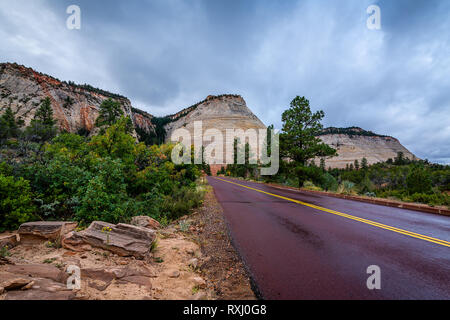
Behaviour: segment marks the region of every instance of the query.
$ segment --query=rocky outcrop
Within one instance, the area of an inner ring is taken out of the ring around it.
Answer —
[[[156,237],[155,231],[147,228],[120,223],[116,225],[99,221],[93,221],[88,229],[78,232],[73,231],[66,235],[62,240],[62,247],[77,251],[83,251],[82,246],[86,244],[104,249],[112,252],[120,256],[133,256],[139,259],[145,258],[150,252],[151,245]]]
[[[9,234],[11,235],[6,235],[0,236],[0,249],[2,249],[6,247],[8,249],[15,247],[18,243],[17,236],[16,234]]]
[[[338,156],[325,160],[325,166],[333,168],[344,168],[348,165],[353,164],[356,159],[361,164],[362,158],[366,158],[369,165],[374,163],[387,161],[389,158],[394,159],[398,152],[402,152],[405,158],[414,159],[418,158],[407,149],[395,138],[388,136],[379,135],[356,127],[350,128],[327,128],[319,138],[324,142],[337,150]],[[315,159],[317,165],[320,159]]]
[[[20,226],[18,231],[20,238],[21,243],[32,243],[44,241],[46,240],[51,241],[55,241],[59,240],[66,234],[76,228],[78,222],[59,222],[41,221],[36,222],[31,222],[25,223]]]
[[[69,275],[65,272],[51,265],[38,264],[30,265],[12,265],[7,267],[5,271],[0,271],[0,294],[6,291],[6,295],[5,300],[67,300],[75,297],[75,293],[67,289],[66,281]]]
[[[88,85],[77,85],[71,82],[65,82],[17,64],[5,63],[0,63],[0,113],[9,106],[10,106],[15,114],[24,120],[27,126],[33,117],[41,102],[45,97],[50,97],[55,119],[57,120],[58,126],[61,130],[75,133],[86,130],[91,131],[94,127],[95,121],[98,116],[99,107],[104,100],[108,98],[112,98],[120,102],[125,115],[129,116],[133,119],[130,101],[125,97],[94,88]]]
[[[178,128],[184,128],[190,131],[193,138],[194,136],[194,121],[202,121],[203,131],[212,128],[222,131],[225,138],[225,129],[265,129],[266,127],[252,112],[247,106],[245,101],[240,95],[222,95],[220,96],[209,96],[202,102],[181,111],[176,114],[169,116],[172,121],[164,126],[166,133],[166,140],[169,141],[173,131]]]
[[[159,229],[160,227],[160,223],[156,220],[150,217],[146,216],[136,216],[132,218],[131,223],[133,225],[146,228],[154,229]]]
[[[202,138],[195,134],[194,127],[195,122],[201,121],[203,131],[199,132],[205,140],[207,130],[211,129],[215,129],[221,132],[223,139],[223,151],[215,150],[216,154],[213,156],[223,160],[213,163],[213,159],[206,159],[211,165],[211,173],[214,175],[225,165],[227,154],[234,151],[226,149],[226,132],[229,128],[235,130],[240,129],[244,130],[255,129],[258,135],[258,129],[266,129],[266,126],[252,112],[247,106],[245,101],[240,95],[223,95],[219,96],[209,96],[203,101],[195,105],[185,109],[176,114],[169,116],[171,121],[164,125],[165,137],[166,142],[170,141],[175,130],[181,128],[188,130],[192,138],[191,143],[194,143],[195,139],[200,139]],[[212,138],[208,142],[204,140],[202,144],[205,148],[216,139]]]

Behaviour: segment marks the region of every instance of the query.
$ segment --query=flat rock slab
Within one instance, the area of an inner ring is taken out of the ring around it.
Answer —
[[[5,295],[5,300],[16,300],[20,301],[27,300],[72,300],[76,298],[75,292],[71,291],[62,291],[50,292],[42,290],[36,289],[26,290],[25,291],[21,290],[10,291]]]
[[[49,279],[34,279],[31,286],[29,284],[27,289],[24,290],[25,287],[23,287],[19,290],[14,290],[8,291],[5,297],[5,300],[70,300],[75,298],[76,294],[75,292],[67,288],[66,284],[59,283]]]
[[[44,241],[55,241],[62,238],[66,234],[73,230],[77,227],[77,222],[55,222],[39,221],[37,222],[31,222],[25,223],[20,226],[18,231],[20,238],[20,242],[24,244],[32,244]]]
[[[8,272],[0,271],[0,286],[1,290],[0,291],[7,290],[5,291],[19,289],[29,284],[32,280],[30,277],[18,275]]]
[[[38,278],[45,278],[50,279],[56,282],[65,283],[69,275],[68,274],[52,265],[46,264],[31,264],[27,265],[9,265],[6,270],[11,273],[16,274],[24,275],[29,277]]]
[[[82,251],[83,244],[88,244],[94,247],[98,247],[112,252],[120,256],[133,256],[139,259],[146,257],[150,252],[151,245],[156,237],[155,231],[147,228],[125,224],[118,224],[116,225],[99,221],[93,221],[88,229],[78,232],[73,231],[66,235],[62,240],[62,246],[70,250]]]
[[[106,269],[102,268],[85,268],[81,269],[81,276],[82,280],[86,280],[89,286],[96,289],[100,291],[104,291],[110,285],[113,280],[118,280],[119,283],[132,283],[151,288],[151,282],[150,278],[154,275],[152,271],[145,267],[135,268],[131,268],[127,266],[122,268],[118,267]]]

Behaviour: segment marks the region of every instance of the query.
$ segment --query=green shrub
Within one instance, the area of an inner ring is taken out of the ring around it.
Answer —
[[[339,186],[337,192],[343,194],[356,194],[355,185],[356,184],[350,181],[344,180]]]
[[[162,205],[161,209],[168,218],[174,220],[190,212],[191,209],[200,206],[202,203],[203,197],[204,195],[202,191],[196,191],[195,189],[188,187],[181,187],[174,190],[173,194],[166,196]]]
[[[319,187],[314,184],[313,182],[309,181],[305,181],[303,185],[303,188],[309,190],[318,191],[322,191],[322,188]]]
[[[81,185],[78,190],[78,196],[80,200],[80,204],[76,209],[75,218],[79,221],[85,224],[89,223],[95,220],[99,220],[112,223],[125,222],[129,220],[132,216],[132,210],[134,203],[128,196],[124,179],[124,165],[120,159],[114,160],[106,158],[95,167],[96,176],[91,179],[86,185]]]
[[[322,188],[327,191],[331,191],[333,192],[337,191],[338,187],[338,184],[336,179],[335,178],[335,177],[328,173],[326,173],[323,175],[323,179]]]
[[[425,193],[427,194],[432,192],[432,183],[431,176],[427,170],[423,168],[415,167],[406,178],[407,189],[410,194],[419,193]]]
[[[450,204],[450,197],[444,194],[439,193],[427,194],[419,193],[415,193],[410,196],[411,201],[415,202],[428,204],[431,205],[445,205],[449,206]]]
[[[35,207],[32,201],[33,197],[30,189],[29,182],[21,178],[17,179],[11,176],[6,176],[0,173],[0,231],[17,229],[19,225],[28,221],[33,220],[34,217]]]
[[[374,189],[375,191],[375,186],[369,178],[368,175],[365,175],[365,176],[359,185],[360,192],[363,193],[373,193]]]

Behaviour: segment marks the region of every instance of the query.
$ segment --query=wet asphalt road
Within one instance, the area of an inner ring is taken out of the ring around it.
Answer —
[[[450,217],[442,216],[301,192],[280,189],[261,184],[226,178],[220,178],[240,185],[229,183],[210,176],[208,180],[223,208],[233,241],[261,294],[263,299],[450,299]],[[368,290],[366,283],[368,278],[367,269],[370,265],[379,265],[381,272],[381,289]],[[246,188],[240,184],[280,196],[336,211],[350,216],[338,215]],[[414,232],[419,238],[406,235],[401,231]],[[386,228],[371,224],[382,223]]]

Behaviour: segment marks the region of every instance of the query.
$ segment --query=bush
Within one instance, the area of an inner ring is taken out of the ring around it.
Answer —
[[[0,173],[0,232],[7,230],[17,229],[19,225],[28,221],[33,220],[34,216],[35,207],[32,201],[33,197],[30,189],[29,182],[22,178],[16,179],[11,176],[6,176]]]
[[[411,201],[415,202],[428,204],[431,205],[445,205],[449,206],[450,204],[450,197],[444,194],[439,193],[427,194],[419,193],[415,193],[410,196]]]
[[[315,185],[310,181],[305,181],[303,185],[303,189],[304,188],[308,190],[318,191],[322,191],[322,188],[319,187]]]
[[[99,220],[112,223],[125,222],[129,220],[133,215],[130,209],[133,205],[126,191],[126,185],[124,179],[124,165],[120,159],[114,160],[107,158],[100,162],[94,170],[97,174],[85,185],[81,185],[78,190],[78,196],[80,200],[80,204],[76,209],[75,218],[83,224],[86,224],[96,220]]]
[[[337,192],[343,194],[356,194],[355,185],[354,183],[350,181],[344,180],[339,186]]]
[[[338,184],[336,179],[331,174],[327,173],[326,173],[323,175],[323,179],[322,188],[326,190],[327,191],[331,191],[335,192],[338,188]]]
[[[198,191],[192,188],[186,187],[182,187],[175,190],[172,195],[166,196],[163,204],[161,208],[165,215],[170,219],[176,219],[188,213],[193,208],[195,208],[201,205],[204,194],[204,191]]]
[[[363,193],[373,193],[373,192],[375,189],[375,187],[371,180],[369,178],[366,174],[364,178],[359,185],[360,192]]]
[[[407,189],[410,194],[419,193],[423,193],[428,194],[432,192],[432,183],[431,176],[428,171],[422,168],[416,167],[409,174],[406,179]]]

